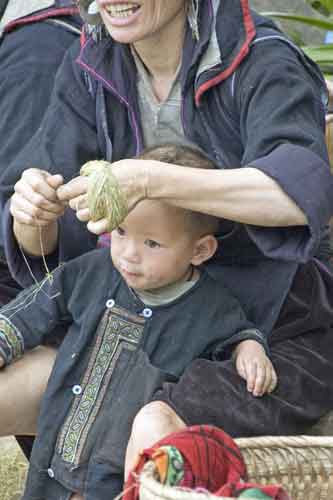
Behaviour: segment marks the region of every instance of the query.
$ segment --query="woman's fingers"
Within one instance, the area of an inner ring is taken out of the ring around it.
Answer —
[[[64,212],[64,207],[60,203],[58,207],[53,206],[49,207],[52,211],[46,210],[38,206],[24,198],[20,196],[15,192],[11,199],[10,208],[10,212],[15,220],[20,223],[33,226],[45,226],[58,219]]]
[[[25,201],[31,207],[35,207],[31,214],[37,216],[42,212],[50,212],[56,214],[60,214],[63,210],[63,205],[59,202],[54,201],[50,201],[50,195],[49,198],[45,197],[43,193],[37,192],[28,184],[21,183],[15,187],[15,192],[13,196],[15,202],[20,203],[21,207]],[[48,187],[45,191],[48,191]]]
[[[56,190],[61,184],[63,180],[61,175],[51,175],[47,172],[37,169],[28,169],[23,172],[21,179],[14,185],[14,193],[11,199],[10,206],[10,211],[15,220],[20,223],[33,226],[46,226],[62,215],[64,211],[64,207],[63,203],[59,201],[56,194]]]
[[[86,194],[83,194],[69,200],[69,206],[74,210],[77,212],[88,208],[88,199]]]
[[[109,232],[109,223],[107,219],[101,219],[98,221],[94,222],[90,220],[87,225],[88,230],[94,234],[99,235]]]
[[[20,193],[24,195],[25,189],[29,186],[33,192],[37,193],[47,200],[55,203],[59,202],[56,191],[63,181],[62,176],[58,175],[51,176],[48,172],[42,170],[36,169],[28,169],[23,172],[21,179],[16,183],[15,187],[15,191]]]
[[[60,201],[71,202],[71,200],[74,200],[82,195],[86,195],[88,188],[88,178],[86,177],[80,176],[73,179],[66,184],[60,186],[57,190],[57,195]],[[75,207],[71,207],[75,209]]]

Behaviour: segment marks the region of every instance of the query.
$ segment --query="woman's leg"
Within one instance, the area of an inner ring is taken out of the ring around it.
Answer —
[[[53,366],[57,352],[55,348],[42,346],[35,349],[25,354],[24,357],[0,371],[0,436],[23,434],[35,435],[40,402],[46,388],[49,376]]]

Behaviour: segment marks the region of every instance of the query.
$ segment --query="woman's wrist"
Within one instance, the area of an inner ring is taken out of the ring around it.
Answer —
[[[54,221],[47,226],[40,227],[30,226],[19,222],[14,219],[13,226],[13,230],[15,238],[18,244],[25,252],[31,256],[37,257],[49,255],[56,250],[58,243],[58,222]]]

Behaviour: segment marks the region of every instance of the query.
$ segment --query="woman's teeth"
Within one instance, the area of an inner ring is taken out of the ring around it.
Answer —
[[[106,9],[111,16],[113,17],[117,17],[121,18],[128,17],[132,15],[138,10],[140,6],[136,4],[132,4],[128,3],[129,4],[122,4],[110,5],[106,6]]]

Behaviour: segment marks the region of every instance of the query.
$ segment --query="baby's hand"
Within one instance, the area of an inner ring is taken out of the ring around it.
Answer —
[[[237,373],[247,382],[247,390],[253,394],[253,396],[261,396],[267,393],[271,393],[276,388],[277,382],[277,376],[274,368],[270,360],[267,356],[264,349],[261,344],[254,340],[245,340],[238,344],[234,352]]]

